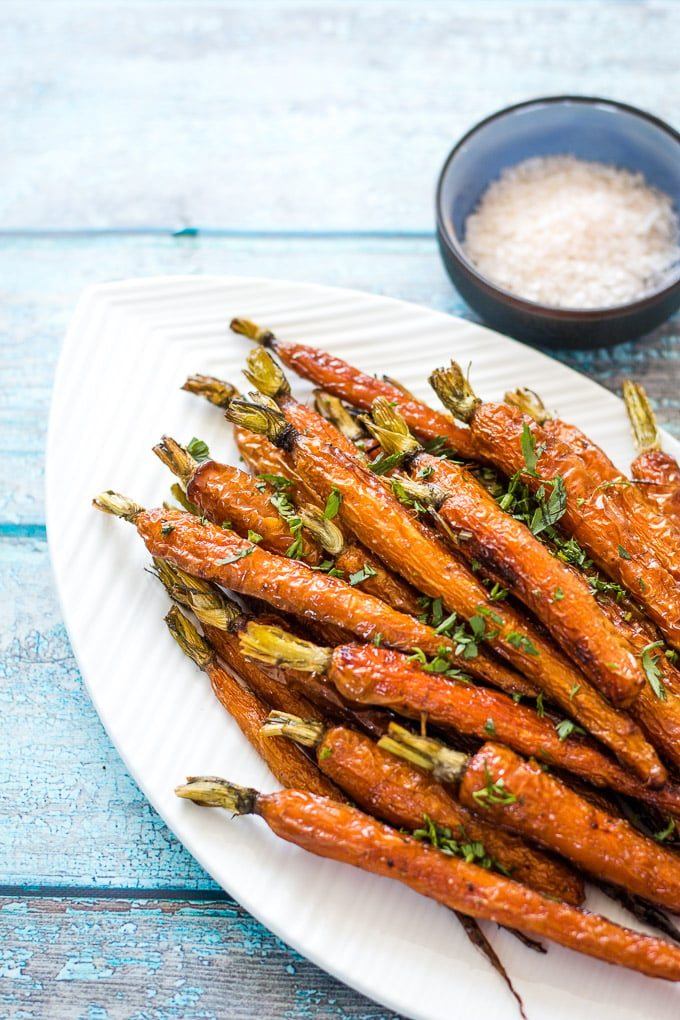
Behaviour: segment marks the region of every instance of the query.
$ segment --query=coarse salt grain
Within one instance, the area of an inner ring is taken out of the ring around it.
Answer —
[[[474,212],[466,219],[464,247],[466,255],[483,276],[519,297],[555,307],[585,308],[604,307],[636,300],[662,285],[680,256],[678,245],[678,222],[670,196],[647,184],[642,174],[566,155],[532,158],[505,170],[487,189]]]

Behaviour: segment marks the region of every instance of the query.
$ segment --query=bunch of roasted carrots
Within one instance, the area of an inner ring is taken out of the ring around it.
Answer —
[[[111,491],[95,498],[96,507],[134,523],[175,606],[166,621],[181,647],[207,673],[216,696],[266,761],[284,790],[267,796],[216,779],[194,778],[176,792],[197,802],[260,815],[277,834],[314,852],[396,879],[455,910],[497,967],[501,965],[471,919],[491,919],[530,940],[544,936],[572,949],[658,977],[680,981],[680,946],[665,911],[680,912],[680,858],[675,851],[680,795],[680,466],[662,449],[642,389],[628,383],[625,395],[640,452],[627,479],[583,432],[549,415],[535,395],[519,390],[500,403],[482,403],[456,364],[432,372],[431,383],[450,413],[433,410],[392,380],[370,376],[320,350],[285,341],[246,320],[233,320],[231,329],[255,341],[244,370],[253,391],[244,400],[232,384],[207,376],[193,375],[183,386],[224,410],[247,470],[217,463],[199,441],[184,447],[166,435],[153,450],[177,477],[171,489],[178,504],[146,509]],[[667,936],[644,935],[582,910],[586,876]],[[295,400],[283,370],[270,355],[317,387],[314,409]]]

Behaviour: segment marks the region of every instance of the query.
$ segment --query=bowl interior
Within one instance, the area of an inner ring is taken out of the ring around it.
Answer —
[[[438,198],[441,221],[457,251],[464,258],[461,246],[464,236],[465,221],[490,183],[506,168],[532,157],[569,154],[582,159],[610,164],[643,174],[647,181],[671,196],[677,213],[680,209],[680,139],[644,114],[598,100],[559,99],[539,101],[513,108],[487,120],[469,133],[452,153],[442,173]]]

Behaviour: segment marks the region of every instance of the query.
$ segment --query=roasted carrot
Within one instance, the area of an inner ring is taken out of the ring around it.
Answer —
[[[289,670],[286,674],[277,668],[260,664],[242,653],[239,636],[253,620],[270,626],[291,626],[290,621],[269,612],[260,615],[243,609],[216,585],[189,575],[167,561],[153,559],[154,570],[173,600],[187,607],[195,614],[203,629],[204,636],[221,661],[263,701],[273,709],[308,718],[320,717],[329,722],[344,722],[376,737],[386,732],[390,721],[389,713],[378,709],[350,707],[333,688],[306,672]]]
[[[663,451],[655,414],[642,386],[629,380],[623,380],[623,396],[633,431],[634,440],[639,452],[631,466],[632,476],[647,501],[661,514],[675,523],[680,525],[680,465],[675,457]]]
[[[609,502],[616,504],[620,512],[633,524],[642,541],[648,544],[651,552],[676,580],[680,580],[680,525],[671,517],[659,512],[659,508],[649,499],[644,486],[632,483],[613,463],[604,451],[579,429],[558,419],[550,419],[540,423],[547,434],[570,447],[580,457],[591,477],[593,496],[600,485],[606,490]],[[624,393],[628,392],[629,416],[633,415],[640,429],[646,428],[641,419],[642,414],[653,415],[651,408],[640,394],[640,389],[629,383],[624,383]],[[517,407],[523,404],[520,398]]]
[[[424,441],[442,441],[460,456],[467,459],[475,459],[476,454],[468,431],[459,427],[450,416],[434,410],[422,402],[406,395],[402,389],[392,383],[361,372],[343,361],[319,349],[278,339],[269,330],[261,328],[245,319],[233,319],[231,325],[232,330],[260,343],[274,351],[286,366],[304,378],[355,407],[368,411],[376,396],[384,396],[389,400],[396,400],[402,414],[415,434]]]
[[[506,392],[504,397],[505,403],[532,417],[548,435],[570,447],[582,460],[590,477],[593,488],[599,484],[625,481],[619,470],[604,451],[595,443],[578,427],[559,418],[548,412],[539,396],[528,388],[520,388],[511,392]]]
[[[484,456],[498,468],[510,476],[519,473],[534,492],[560,477],[567,496],[559,526],[575,537],[601,569],[629,591],[636,601],[643,604],[673,647],[680,647],[680,584],[657,559],[650,547],[652,539],[639,533],[620,502],[610,494],[619,488],[613,485],[611,491],[602,486],[593,489],[583,461],[564,444],[553,439],[535,422],[531,422],[516,409],[501,404],[483,403],[474,394],[456,363],[449,369],[438,369],[431,375],[430,380],[443,402],[468,423]]]
[[[279,555],[303,559],[312,566],[318,565],[322,558],[321,551],[311,536],[305,533],[302,526],[287,498],[265,479],[257,479],[235,467],[207,459],[198,463],[186,449],[169,436],[164,436],[152,449],[163,463],[178,476],[185,487],[187,497],[209,520],[218,525],[231,528],[244,538],[255,533],[264,548]],[[282,516],[280,508],[285,511],[288,506],[291,521]]]
[[[556,852],[594,877],[620,886],[674,912],[680,911],[680,857],[638,832],[625,820],[611,815],[580,796],[534,763],[523,760],[506,747],[488,742],[467,762],[460,781],[459,794],[462,803],[482,816],[533,840],[546,849]]]
[[[249,381],[262,393],[275,402],[295,428],[307,435],[311,434],[341,450],[350,457],[361,455],[354,443],[315,410],[300,403],[292,397],[289,383],[284,374],[268,352],[263,347],[256,347],[247,356],[247,368],[244,372]],[[363,590],[382,598],[395,608],[416,615],[420,612],[417,593],[385,566],[374,554],[359,543],[343,540],[341,547],[334,549],[325,546],[335,559],[334,567],[336,571],[351,577],[362,578],[358,582]],[[318,514],[315,527],[315,516],[313,508],[309,514],[302,514],[302,518],[316,534],[317,539],[323,544],[323,538],[319,531]],[[328,517],[329,513],[326,507],[323,516]]]
[[[320,647],[277,628],[250,622],[240,637],[243,653],[264,662],[287,669],[307,670],[325,678],[351,703],[381,706],[413,719],[426,718],[434,726],[486,740],[492,735],[523,755],[533,756],[542,763],[566,769],[598,786],[607,787],[644,800],[649,788],[629,774],[591,742],[565,730],[526,705],[518,704],[502,693],[451,680],[444,674],[425,669],[419,662],[393,651],[371,645],[348,644],[332,648]],[[677,792],[670,798],[676,809],[680,806],[680,798]]]
[[[215,582],[236,592],[266,601],[277,609],[341,627],[354,633],[363,640],[380,642],[409,651],[418,648],[428,655],[446,655],[452,666],[456,663],[487,674],[492,680],[501,675],[509,684],[515,682],[511,673],[482,655],[470,661],[456,656],[456,642],[410,616],[396,611],[375,597],[359,591],[341,579],[316,571],[299,562],[270,554],[255,544],[184,511],[169,509],[146,510],[124,497],[110,492],[101,494],[92,502],[99,509],[134,523],[152,556],[172,562],[191,575]],[[517,686],[523,687],[521,678],[517,678]]]
[[[487,823],[474,812],[462,807],[445,787],[429,775],[383,750],[372,739],[344,726],[327,727],[315,721],[273,712],[262,727],[264,736],[282,735],[314,750],[319,769],[355,803],[370,814],[393,826],[413,832],[422,829],[428,819],[435,826],[449,830],[449,847],[459,846],[461,855],[505,874],[537,891],[575,905],[582,904],[584,897],[583,882],[559,860],[537,851],[522,839]]]
[[[319,509],[311,506],[298,509],[300,518],[306,529],[329,555],[332,561],[326,561],[325,567],[332,569],[335,575],[348,579],[362,590],[379,598],[397,610],[416,616],[422,615],[422,608],[419,595],[407,582],[386,567],[382,561],[372,552],[355,540],[345,538],[344,532]]]
[[[599,916],[547,898],[507,878],[445,854],[375,820],[352,806],[297,790],[289,789],[266,795],[212,778],[193,778],[175,790],[177,795],[205,805],[222,807],[235,814],[258,814],[279,837],[316,854],[394,879],[452,909],[545,938],[604,961],[625,966],[654,977],[680,981],[680,949],[660,939],[634,932]]]
[[[636,656],[598,606],[588,588],[580,583],[571,570],[551,554],[524,523],[504,511],[477,480],[461,465],[427,454],[412,436],[399,412],[381,397],[374,402],[370,427],[388,456],[402,456],[402,466],[415,478],[427,478],[428,485],[438,489],[424,490],[444,532],[452,537],[462,557],[488,571],[528,607],[600,691],[615,703],[630,703],[646,682],[645,674]],[[572,695],[568,704],[561,706],[571,710]]]
[[[484,586],[431,531],[412,518],[375,475],[356,460],[310,436],[301,435],[283,417],[268,409],[235,399],[226,412],[230,419],[264,433],[289,452],[299,473],[323,495],[334,489],[342,496],[338,511],[341,521],[390,566],[426,595],[441,599],[449,612],[461,613],[465,619],[476,618],[485,642],[549,695],[645,780],[657,786],[664,779],[665,771],[652,747],[631,720],[610,706],[601,695],[586,683],[583,675],[528,621],[510,606],[493,602]]]
[[[310,432],[351,456],[358,455],[357,446],[329,421],[314,409],[296,400],[292,395],[290,385],[280,367],[263,347],[255,347],[248,354],[246,360],[247,366],[244,373],[249,382],[260,392],[275,402],[294,427],[301,431]]]
[[[343,799],[342,795],[336,785],[321,773],[317,766],[298,748],[294,748],[295,753],[289,753],[294,746],[277,745],[262,735],[262,728],[270,709],[249,689],[239,682],[218,663],[216,653],[175,605],[165,618],[171,633],[181,648],[207,675],[217,699],[234,719],[246,738],[263,758],[277,780],[284,786],[292,784],[325,796]]]

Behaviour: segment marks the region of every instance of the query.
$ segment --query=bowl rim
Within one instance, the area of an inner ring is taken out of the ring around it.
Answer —
[[[479,272],[467,258],[455,233],[450,230],[443,210],[442,193],[449,168],[461,148],[477,133],[494,121],[527,107],[566,104],[609,107],[644,120],[669,136],[680,147],[680,132],[657,116],[634,106],[615,100],[596,96],[561,94],[528,99],[505,107],[485,117],[470,128],[453,147],[446,158],[439,175],[436,188],[436,212],[438,236],[465,275],[479,286],[488,296],[502,299],[516,310],[531,316],[556,320],[566,320],[586,323],[641,312],[673,295],[680,285],[680,263],[672,281],[661,288],[631,302],[586,308],[546,305],[520,296],[494,283]],[[680,210],[675,211],[680,221]]]

